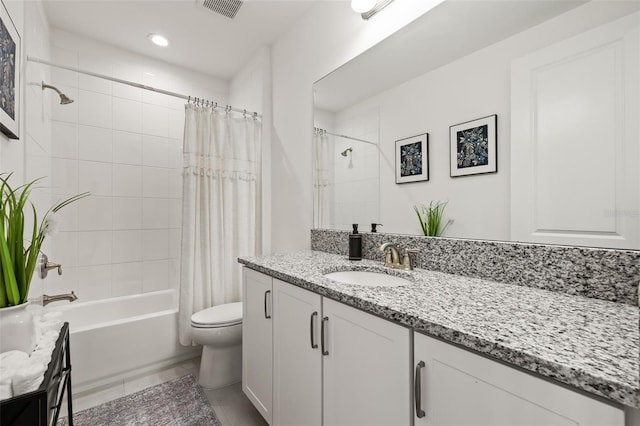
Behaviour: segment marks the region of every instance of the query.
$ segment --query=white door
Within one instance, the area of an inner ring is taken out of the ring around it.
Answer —
[[[276,279],[273,281],[274,308],[273,327],[274,359],[274,373],[273,424],[281,426],[320,426],[322,422],[322,363],[320,345],[321,296]]]
[[[243,391],[249,399],[270,425],[272,420],[272,361],[273,357],[272,346],[272,278],[245,267],[243,271],[243,308],[242,363],[243,367],[242,384]]]
[[[621,409],[504,365],[468,351],[418,333],[414,333],[415,398],[417,402],[415,409],[415,426],[461,426],[465,425],[482,426],[560,426],[564,425],[599,426],[624,426],[624,414]]]
[[[344,425],[388,426],[411,425],[411,399],[410,330],[406,328],[323,297],[323,314],[324,346],[321,339],[321,348],[323,352],[323,413],[325,426]]]
[[[519,241],[620,248],[636,248],[640,247],[640,123],[640,71],[638,64],[640,14],[636,13],[520,58],[511,65],[511,240]]]

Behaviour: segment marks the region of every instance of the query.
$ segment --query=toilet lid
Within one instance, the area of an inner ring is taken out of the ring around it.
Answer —
[[[191,323],[197,326],[204,327],[208,326],[213,327],[225,326],[238,324],[242,322],[242,302],[224,304],[205,309],[192,315],[191,319]]]

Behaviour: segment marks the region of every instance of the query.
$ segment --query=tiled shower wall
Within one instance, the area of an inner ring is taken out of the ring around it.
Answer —
[[[69,105],[52,104],[52,193],[55,200],[87,191],[92,195],[62,210],[60,216],[60,233],[53,238],[52,260],[63,264],[64,276],[51,281],[51,294],[75,290],[79,298],[84,301],[142,293],[177,287],[179,280],[181,209],[181,173],[184,100],[65,70],[52,69],[51,82],[76,101]],[[100,50],[74,50],[53,45],[52,51],[53,62],[166,89],[176,86],[174,75],[119,60]],[[225,102],[219,94],[216,101]]]

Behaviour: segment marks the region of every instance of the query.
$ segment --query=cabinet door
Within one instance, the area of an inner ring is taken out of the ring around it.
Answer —
[[[599,425],[624,426],[624,412],[618,408],[470,352],[415,332],[414,337],[414,361],[417,367],[415,380],[420,382],[415,397],[420,400],[419,408],[424,411],[424,416],[415,418],[415,426],[432,425],[444,426],[449,425],[507,426],[532,425],[540,426],[581,425]]]
[[[342,425],[393,426],[411,424],[411,397],[410,330],[374,316],[323,297],[324,344],[323,369],[323,413],[325,426]]]
[[[321,425],[322,416],[322,363],[320,345],[321,296],[276,279],[273,283],[274,302],[273,332],[274,352],[274,388],[273,425],[292,426],[303,425],[308,426]]]
[[[243,268],[243,312],[242,361],[243,366],[242,383],[243,390],[249,399],[270,425],[272,418],[272,356],[272,278],[247,268]]]

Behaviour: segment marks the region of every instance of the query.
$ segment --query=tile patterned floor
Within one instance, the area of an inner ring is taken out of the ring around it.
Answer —
[[[74,411],[81,411],[121,397],[191,373],[197,378],[199,365],[199,357],[146,374],[135,376],[113,385],[100,388],[74,395]],[[220,389],[214,390],[205,390],[206,395],[223,426],[267,426],[266,422],[246,397],[242,391],[240,383]],[[66,417],[66,401],[60,414]]]

